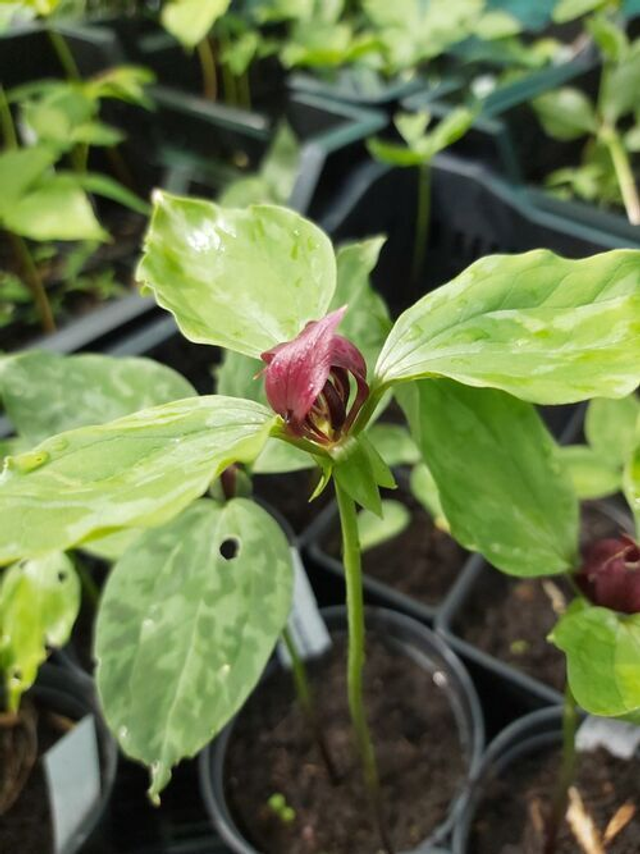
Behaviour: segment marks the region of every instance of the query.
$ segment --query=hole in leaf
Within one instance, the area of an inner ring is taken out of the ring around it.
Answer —
[[[58,578],[59,582],[63,583],[67,578],[67,574],[65,571],[62,571],[58,572]]]
[[[237,557],[240,549],[240,543],[238,539],[233,537],[229,537],[220,544],[219,551],[220,554],[225,560],[230,561]]]

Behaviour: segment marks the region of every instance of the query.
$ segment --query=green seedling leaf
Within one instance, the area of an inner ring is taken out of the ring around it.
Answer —
[[[38,556],[54,550],[64,550],[122,528],[149,527],[165,523],[206,491],[208,484],[233,462],[251,462],[260,452],[275,422],[275,415],[257,403],[218,396],[208,396],[183,400],[141,411],[103,425],[85,427],[63,433],[40,444],[34,450],[7,459],[0,481],[0,514],[4,520],[0,535],[0,563],[8,563],[20,558]]]
[[[420,459],[420,454],[410,434],[405,426],[396,424],[376,423],[367,432],[367,437],[378,453],[390,468],[407,465],[415,465]]]
[[[598,128],[598,122],[593,104],[585,94],[578,89],[570,87],[564,87],[548,92],[540,96],[533,101],[533,106],[544,129],[549,136],[564,141],[570,141],[588,134],[596,133]]]
[[[622,477],[621,469],[602,457],[592,448],[580,445],[559,447],[560,459],[570,476],[577,495],[581,500],[594,499],[600,498],[614,494],[620,490]]]
[[[368,140],[367,145],[372,156],[382,162],[401,167],[414,167],[430,163],[434,156],[461,138],[471,128],[477,112],[464,107],[450,111],[430,132],[426,132],[430,119],[428,111],[415,114],[399,114],[394,119],[394,123],[406,143],[406,147],[399,144],[377,139]]]
[[[375,369],[378,383],[384,385],[427,376],[447,376],[467,385],[497,387],[525,400],[545,404],[570,403],[595,396],[622,397],[634,390],[640,378],[640,251],[616,250],[581,260],[565,260],[544,249],[515,256],[490,256],[479,260],[451,282],[423,297],[397,320],[385,344]]]
[[[0,394],[6,412],[18,434],[33,445],[64,431],[93,424],[101,424],[149,407],[196,395],[195,389],[179,374],[166,366],[146,358],[117,358],[94,354],[63,356],[50,352],[29,351],[0,359]]]
[[[450,528],[443,511],[437,485],[427,465],[423,463],[414,467],[411,472],[410,483],[411,492],[430,516],[439,529],[449,532]]]
[[[626,54],[629,48],[629,41],[624,30],[604,14],[600,14],[589,18],[586,22],[586,28],[594,39],[600,50],[605,57],[615,62],[621,61]]]
[[[574,565],[578,536],[578,503],[571,483],[557,457],[556,445],[533,407],[500,391],[470,388],[449,380],[421,381],[403,393],[401,400],[409,421],[412,434],[435,481],[443,510],[453,537],[470,550],[479,551],[493,564],[507,573],[519,576],[541,576],[565,572]]]
[[[613,468],[623,466],[633,453],[637,439],[637,428],[640,417],[640,402],[635,393],[617,401],[599,397],[589,402],[585,419],[585,432],[588,443],[602,460],[606,460]]]
[[[638,106],[638,87],[640,79],[640,39],[631,48],[623,59],[608,70],[603,79],[602,89],[599,101],[601,111],[606,122],[611,125],[615,125],[619,119],[636,110]]]
[[[39,666],[46,660],[50,648],[63,646],[68,640],[80,606],[80,584],[70,559],[62,553],[52,553],[33,560],[15,564],[5,571],[0,580],[0,672],[4,677],[10,711],[17,711],[22,694],[34,683]]]
[[[78,185],[89,192],[112,200],[144,216],[149,216],[151,208],[148,203],[113,179],[108,176],[97,173],[86,173],[75,177]]]
[[[228,723],[257,684],[289,615],[292,591],[292,563],[288,540],[272,517],[258,505],[245,499],[234,499],[223,505],[207,500],[198,501],[165,526],[144,533],[114,567],[105,588],[96,626],[97,685],[105,717],[125,753],[149,766],[151,775],[150,796],[155,803],[170,779],[172,766],[202,749]]]
[[[192,341],[219,345],[255,358],[277,344],[293,339],[309,320],[318,320],[325,315],[336,285],[336,269],[333,249],[327,236],[310,222],[292,211],[270,206],[255,206],[247,210],[223,209],[210,202],[181,198],[158,192],[154,199],[154,213],[145,241],[144,255],[137,271],[138,279],[152,290],[159,304],[173,313],[183,334]]]
[[[640,614],[628,615],[620,614],[605,608],[592,606],[581,599],[572,605],[556,626],[549,639],[566,654],[569,684],[578,704],[590,714],[605,716],[619,716],[637,712],[640,708]]]
[[[39,145],[25,149],[11,150],[0,152],[0,220],[4,220],[5,217],[39,180],[55,161],[57,157],[56,152],[47,146]]]
[[[162,26],[187,49],[192,49],[208,35],[216,21],[226,12],[230,4],[230,0],[169,0],[162,9],[161,18]]]
[[[603,7],[607,4],[608,0],[559,0],[553,11],[553,20],[557,23],[565,23],[593,12]]]
[[[398,501],[392,500],[381,500],[381,518],[366,510],[359,512],[357,517],[360,547],[363,552],[370,550],[398,536],[409,526],[411,519],[411,514],[405,505]]]

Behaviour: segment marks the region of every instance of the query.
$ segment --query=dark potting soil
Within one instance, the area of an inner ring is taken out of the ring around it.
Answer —
[[[466,601],[454,622],[453,629],[458,636],[481,650],[560,691],[564,691],[565,675],[565,657],[557,648],[545,639],[558,620],[556,609],[563,599],[571,598],[571,590],[561,577],[546,579],[514,579],[490,568],[482,571],[481,580]],[[584,546],[590,541],[620,534],[620,527],[594,503],[586,502],[582,508],[581,542]]]
[[[469,854],[543,854],[540,830],[540,816],[548,815],[550,797],[554,791],[560,762],[560,750],[533,754],[516,762],[488,784],[485,797],[479,806],[468,850]],[[633,818],[606,847],[607,854],[638,854],[640,847],[640,757],[630,761],[615,758],[606,749],[601,748],[593,752],[580,755],[576,786],[587,812],[602,835],[620,808],[628,803],[636,809]],[[577,841],[567,822],[563,822],[555,854],[583,854],[584,850]]]
[[[242,712],[231,738],[226,766],[226,788],[231,810],[243,833],[263,854],[375,854],[382,849],[362,781],[361,768],[355,752],[346,700],[345,641],[339,638],[328,656],[310,667],[314,682],[317,713],[341,782],[332,786],[315,741],[294,697],[290,675],[280,673],[263,683]],[[455,718],[446,694],[422,668],[375,638],[369,636],[365,681],[366,708],[378,758],[386,820],[396,850],[411,850],[444,820],[452,798],[459,788],[465,769]],[[296,815],[289,825],[276,816],[267,801],[275,794],[282,794]]]
[[[365,574],[425,604],[432,606],[441,602],[455,581],[469,554],[446,533],[435,526],[430,516],[405,486],[399,483],[398,488],[388,495],[395,500],[401,501],[410,511],[411,519],[409,526],[399,535],[363,553],[363,570]],[[328,554],[337,559],[341,560],[341,536],[337,525],[327,536],[323,544]]]
[[[20,854],[50,854],[53,850],[53,834],[49,804],[48,792],[41,757],[67,732],[56,717],[44,711],[37,709],[37,724],[38,756],[26,784],[17,800],[5,815],[0,816],[0,852]],[[9,761],[7,740],[0,738],[0,768],[7,767]]]
[[[318,484],[319,470],[311,469],[291,473],[268,475],[256,475],[252,478],[254,495],[262,499],[283,515],[296,534],[302,533],[317,516],[320,511],[327,505],[333,494],[331,486],[310,503],[309,499]]]

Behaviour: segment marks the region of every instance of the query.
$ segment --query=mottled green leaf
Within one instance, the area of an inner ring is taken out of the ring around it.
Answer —
[[[532,102],[540,121],[546,133],[553,138],[565,141],[573,140],[597,131],[597,120],[594,108],[590,100],[581,90],[571,87],[562,87],[539,96]]]
[[[381,503],[381,518],[366,510],[359,511],[357,519],[359,538],[361,550],[365,552],[398,536],[407,528],[411,520],[411,515],[407,507],[399,501],[384,499]]]
[[[579,705],[591,714],[606,716],[619,716],[640,710],[640,615],[624,615],[605,608],[592,606],[581,599],[572,605],[556,626],[550,638],[567,656],[568,678],[570,687]]]
[[[620,468],[612,464],[588,446],[573,445],[560,447],[558,451],[560,460],[570,476],[577,495],[582,500],[601,498],[615,493],[620,490],[622,477]]]
[[[471,388],[449,380],[420,381],[402,395],[401,401],[410,423],[412,433],[434,478],[444,513],[454,538],[467,548],[481,553],[493,564],[507,573],[520,576],[539,576],[564,572],[574,566],[578,539],[578,502],[569,479],[557,458],[556,445],[533,406],[496,390]]]
[[[259,454],[275,421],[273,414],[257,403],[218,396],[204,396],[147,409],[103,425],[79,428],[44,441],[35,450],[7,459],[0,481],[0,516],[4,521],[0,533],[0,563],[66,549],[117,529],[155,526],[169,520],[205,491],[211,480],[234,461],[249,462]]]
[[[255,206],[246,210],[224,209],[210,202],[181,198],[158,192],[154,197],[154,213],[146,238],[143,258],[138,268],[138,278],[152,290],[159,304],[173,313],[186,337],[196,342],[216,344],[255,358],[277,344],[293,339],[309,320],[318,320],[325,314],[336,286],[335,259],[330,241],[322,231],[293,211],[271,206]]]
[[[245,701],[259,679],[288,617],[292,590],[292,560],[287,538],[272,517],[256,504],[244,499],[235,499],[222,506],[205,499],[194,504],[166,526],[145,533],[114,567],[103,594],[96,630],[97,684],[105,717],[125,752],[151,767],[150,795],[155,801],[171,777],[171,767],[183,758],[193,756],[224,727]]]
[[[146,358],[118,358],[95,354],[64,356],[50,352],[29,351],[0,360],[0,396],[14,428],[21,437],[34,444],[60,432],[93,424],[101,424],[143,409],[196,395],[195,389],[180,374],[165,366]]]
[[[227,10],[230,4],[230,0],[168,0],[163,7],[161,15],[161,21],[165,29],[172,35],[186,48],[193,48],[208,35],[214,24]]]
[[[62,553],[52,553],[39,558],[13,565],[0,577],[0,674],[4,677],[10,709],[17,710],[21,696],[34,682],[40,665],[47,658],[48,648],[63,646],[68,639],[80,606],[80,584],[70,559]]]
[[[492,386],[534,403],[554,404],[574,402],[596,396],[621,397],[633,391],[640,379],[640,251],[616,250],[581,260],[566,260],[544,249],[519,255],[486,257],[478,261],[451,282],[426,295],[397,319],[375,367],[379,383],[385,384],[427,376],[446,376],[472,386]]]

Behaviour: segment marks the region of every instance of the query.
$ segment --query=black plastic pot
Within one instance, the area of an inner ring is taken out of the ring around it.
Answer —
[[[29,24],[17,27],[0,34],[0,79],[7,89],[31,81],[54,77],[63,78],[65,74],[45,29],[41,24]],[[124,61],[116,36],[107,31],[81,25],[61,23],[54,28],[65,39],[83,78]]]
[[[288,84],[293,91],[319,95],[334,100],[369,107],[377,107],[389,110],[395,109],[403,99],[427,89],[433,98],[448,90],[435,85],[430,87],[420,76],[414,74],[404,77],[393,78],[388,80],[368,70],[363,74],[356,69],[346,67],[337,69],[333,75],[319,76],[304,70],[293,71],[288,78]]]
[[[457,580],[436,616],[436,629],[446,640],[449,645],[467,662],[472,662],[477,668],[504,685],[510,695],[526,709],[532,709],[544,705],[554,705],[562,703],[563,698],[561,693],[538,679],[532,677],[476,647],[459,636],[456,629],[466,604],[473,601],[478,591],[490,584],[492,578],[498,571],[481,558],[468,566]],[[600,511],[625,530],[632,530],[632,524],[628,515],[613,501],[598,502]]]
[[[99,804],[85,819],[68,845],[60,854],[75,854],[81,850],[88,852],[94,850],[93,846],[103,843],[108,834],[108,809],[115,782],[118,758],[117,748],[98,711],[92,681],[82,674],[74,673],[52,664],[46,663],[40,669],[36,683],[27,694],[35,703],[73,720],[80,720],[88,714],[94,714],[101,762],[101,795]]]
[[[299,139],[301,150],[299,171],[288,205],[298,211],[320,217],[330,205],[336,192],[354,165],[364,157],[364,141],[382,129],[387,121],[384,114],[334,102],[312,95],[294,94],[287,98],[280,112],[274,116],[241,110],[209,102],[168,87],[155,87],[150,93],[156,104],[156,111],[143,115],[140,110],[121,109],[119,122],[128,134],[127,150],[147,188],[156,185],[160,181],[174,192],[187,192],[212,197],[224,186],[225,181],[240,174],[236,165],[240,157],[245,162],[244,174],[257,167],[270,142],[279,121],[285,120]]]
[[[373,276],[374,283],[395,313],[401,312],[426,292],[451,279],[480,257],[496,253],[516,253],[544,247],[567,257],[578,258],[626,245],[640,245],[640,231],[635,244],[609,232],[587,227],[561,212],[544,212],[534,201],[529,190],[516,186],[493,174],[484,166],[453,155],[443,154],[435,158],[432,167],[431,217],[423,278],[415,285],[411,284],[410,269],[414,243],[417,182],[417,170],[395,168],[369,161],[355,169],[320,224],[337,242],[367,237],[373,234],[386,234],[388,238]]]
[[[470,837],[477,812],[488,784],[502,775],[509,767],[530,756],[562,744],[562,708],[555,707],[536,711],[520,719],[509,726],[490,744],[472,781],[464,801],[464,805],[453,832],[452,854],[475,854],[469,846]]]
[[[368,629],[377,633],[392,644],[395,649],[403,649],[413,662],[424,667],[426,677],[436,670],[444,672],[451,690],[451,701],[458,725],[462,744],[465,745],[469,777],[475,776],[484,738],[484,725],[475,688],[461,662],[435,634],[409,617],[385,609],[367,609],[366,616]],[[237,854],[260,854],[241,834],[229,810],[224,791],[224,772],[226,751],[234,725],[233,721],[214,742],[200,754],[200,771],[201,789],[209,815],[224,842]],[[431,851],[447,837],[456,821],[461,801],[456,797],[452,803],[447,820],[415,851]],[[323,610],[324,619],[333,634],[346,633],[346,611],[342,606]]]

